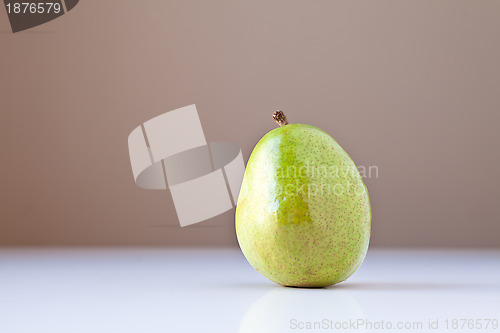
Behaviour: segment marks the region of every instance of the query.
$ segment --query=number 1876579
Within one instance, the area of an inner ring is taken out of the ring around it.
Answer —
[[[26,13],[35,14],[53,13],[57,14],[60,13],[62,9],[60,3],[47,2],[43,3],[17,2],[12,3],[7,3],[6,6],[8,14],[14,13],[15,14],[28,14]]]

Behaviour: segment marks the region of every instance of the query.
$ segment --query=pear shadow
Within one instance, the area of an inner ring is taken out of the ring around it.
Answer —
[[[329,288],[329,286],[325,287],[317,286],[294,286],[282,285],[278,285],[278,286],[286,288],[295,289],[325,289]]]
[[[251,304],[242,317],[239,328],[238,333],[270,333],[283,332],[289,324],[298,316],[305,321],[312,321],[318,318],[328,318],[333,315],[340,321],[352,318],[364,318],[365,316],[361,305],[352,293],[327,291],[327,288],[314,288],[286,287],[276,284],[267,284],[268,292],[264,294]],[[253,286],[264,285],[255,283]]]
[[[321,289],[325,290],[330,288],[334,288],[336,286],[320,287],[308,287],[292,286],[282,285],[274,282],[264,283],[253,282],[251,283],[240,283],[228,284],[224,285],[225,287],[234,288],[241,288],[248,289],[246,288],[255,289],[269,290],[272,289],[289,289],[310,290]]]

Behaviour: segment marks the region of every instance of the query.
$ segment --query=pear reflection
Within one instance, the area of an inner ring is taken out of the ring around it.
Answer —
[[[261,297],[248,309],[241,322],[238,333],[290,332],[290,331],[335,329],[334,322],[346,322],[364,317],[363,310],[357,301],[344,290],[335,290],[335,287],[327,289],[305,289],[277,287]],[[349,331],[347,328],[341,331]]]

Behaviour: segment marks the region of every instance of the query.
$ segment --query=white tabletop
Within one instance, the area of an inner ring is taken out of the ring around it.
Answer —
[[[162,332],[327,332],[350,331],[355,332],[386,331],[390,324],[395,332],[429,331],[429,321],[439,326],[439,331],[460,332],[500,332],[500,327],[494,328],[495,320],[500,320],[500,251],[435,251],[383,250],[371,249],[363,265],[347,282],[325,289],[302,289],[281,287],[267,280],[254,270],[237,249],[151,249],[137,248],[105,249],[0,249],[0,332],[11,333],[138,332],[145,333]],[[397,325],[407,325],[411,329],[397,328]],[[493,320],[485,331],[486,320]]]

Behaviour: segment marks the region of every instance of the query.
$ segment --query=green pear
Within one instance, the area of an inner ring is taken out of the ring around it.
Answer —
[[[330,135],[316,127],[304,124],[289,124],[283,112],[278,111],[272,116],[280,126],[266,134],[256,145],[247,164],[236,208],[236,230],[238,241],[243,253],[251,265],[268,279],[283,286],[306,287],[325,287],[344,281],[353,274],[362,262],[368,249],[371,224],[371,210],[367,189],[352,159]]]

